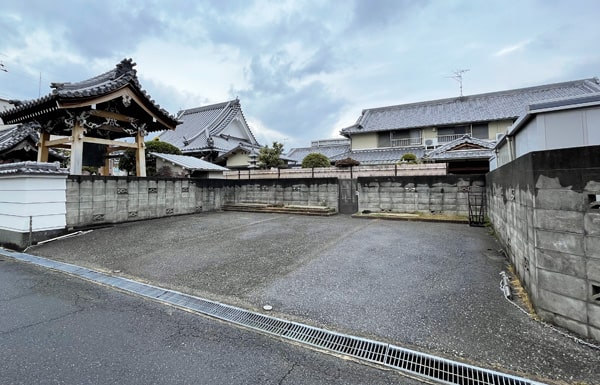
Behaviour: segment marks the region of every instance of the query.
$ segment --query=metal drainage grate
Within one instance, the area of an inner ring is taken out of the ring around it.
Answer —
[[[0,253],[18,260],[57,270],[138,295],[149,298],[174,306],[193,311],[284,338],[340,354],[375,363],[414,375],[451,385],[544,385],[531,380],[477,367],[384,343],[339,333],[277,318],[166,289],[120,277],[113,276],[93,270],[27,254],[0,249]]]
[[[450,384],[471,385],[519,385],[540,384],[529,380],[461,363],[422,353],[417,352],[407,349],[390,345],[387,359],[385,365],[401,370],[442,382]]]

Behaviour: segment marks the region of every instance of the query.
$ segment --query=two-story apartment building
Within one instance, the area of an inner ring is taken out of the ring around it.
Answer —
[[[530,104],[546,100],[584,95],[600,91],[600,81],[596,78],[586,79],[503,91],[368,109],[365,109],[354,125],[342,129],[340,134],[351,140],[351,150],[340,157],[351,157],[364,163],[391,163],[400,159],[404,153],[410,152],[422,158],[431,151],[456,140],[458,144],[465,135],[477,139],[492,142],[499,140],[519,117],[527,113],[527,108]]]

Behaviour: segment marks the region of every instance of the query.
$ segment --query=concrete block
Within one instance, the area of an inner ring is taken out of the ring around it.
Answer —
[[[572,276],[540,269],[537,276],[538,280],[538,287],[555,293],[564,295],[584,301],[587,299],[587,284],[585,279],[579,278]]]
[[[539,249],[535,248],[535,255],[537,262],[536,266],[542,269],[555,272],[582,278],[586,278],[586,257],[574,255],[554,251]],[[530,244],[527,246],[533,248],[533,245]],[[529,248],[529,252],[534,255],[531,251]]]
[[[584,227],[586,235],[600,236],[600,212],[587,212],[584,216]]]
[[[543,229],[565,232],[571,232],[583,234],[584,230],[583,225],[584,213],[575,211],[554,210],[536,209],[534,213],[534,221],[535,227]],[[525,220],[527,220],[527,215],[525,212]]]
[[[588,279],[596,282],[600,282],[600,259],[593,258],[589,258],[586,260],[587,270],[587,277]]]
[[[587,322],[587,302],[575,299],[548,291],[540,288],[538,288],[538,298],[536,307],[580,322]]]
[[[590,326],[588,329],[589,331],[589,337],[597,341],[600,341],[600,329]]]
[[[588,303],[588,316],[589,324],[595,327],[600,328],[600,304],[596,305],[597,304]]]
[[[596,258],[600,258],[600,237],[591,236],[587,236],[586,238],[585,236],[585,254],[587,257]]]
[[[556,314],[552,322],[557,325],[573,332],[583,337],[588,338],[588,327],[586,323],[576,321]]]
[[[584,194],[569,190],[563,189],[565,190],[539,190],[535,199],[535,208],[541,209],[575,211],[584,211]]]
[[[584,255],[584,239],[583,235],[569,233],[548,231],[539,229],[535,231],[536,237],[536,243],[537,247],[548,250],[552,250],[575,255]]]

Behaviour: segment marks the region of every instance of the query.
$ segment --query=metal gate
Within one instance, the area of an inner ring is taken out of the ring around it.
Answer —
[[[339,193],[339,213],[344,214],[355,214],[358,210],[357,182],[357,181],[353,179],[338,179]]]
[[[470,186],[468,190],[469,226],[485,226],[486,210],[486,191],[485,187],[474,186]]]

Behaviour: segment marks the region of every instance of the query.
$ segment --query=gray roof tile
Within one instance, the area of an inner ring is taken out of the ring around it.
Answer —
[[[153,153],[150,153],[154,156],[165,160],[192,171],[227,171],[228,169],[224,167],[216,165],[212,163],[191,156],[168,154],[151,152]]]
[[[441,146],[426,154],[424,159],[438,160],[443,161],[443,160],[472,159],[489,159],[493,153],[493,150],[495,146],[495,141],[484,140],[472,137],[468,135],[465,135],[460,138],[458,138]],[[463,144],[471,144],[481,148],[477,149],[454,149]]]
[[[355,125],[342,129],[341,133],[345,135],[368,132],[423,127],[428,127],[508,119],[514,119],[523,114],[529,104],[551,99],[589,94],[600,91],[600,82],[595,78],[526,88],[452,98],[399,105],[364,110]]]
[[[13,174],[35,174],[64,175],[68,175],[70,170],[61,168],[59,162],[50,163],[27,161],[25,162],[10,163],[4,164],[0,164],[0,175]]]
[[[241,114],[245,122],[239,99],[197,108],[190,109],[179,111],[178,118],[182,123],[173,131],[166,131],[159,136],[161,141],[164,141],[174,145],[179,148],[185,153],[189,153],[198,152],[205,149],[213,149],[223,153],[229,152],[229,151],[242,143],[251,146],[259,146],[255,138],[250,131],[251,141],[249,142],[242,138],[235,138],[221,133],[237,115]],[[209,136],[213,141],[212,148],[208,142]]]
[[[386,164],[393,164],[398,162],[404,154],[409,153],[415,154],[417,158],[421,158],[425,155],[425,151],[423,147],[401,147],[396,148],[388,148],[359,150],[351,150],[342,154],[340,154],[330,158],[330,160],[335,161],[347,158],[351,158],[358,161],[363,165]]]
[[[28,123],[26,124],[16,125],[5,129],[0,131],[0,152],[7,150],[12,148],[24,140],[28,138],[35,143],[39,142],[38,135],[36,129],[39,126],[35,123]]]
[[[301,162],[308,154],[313,153],[319,153],[324,155],[331,159],[331,158],[340,154],[348,152],[350,149],[350,142],[348,141],[340,144],[333,144],[317,145],[309,147],[293,148],[286,154],[286,157],[297,162]]]

